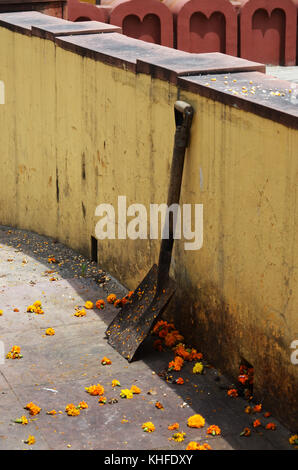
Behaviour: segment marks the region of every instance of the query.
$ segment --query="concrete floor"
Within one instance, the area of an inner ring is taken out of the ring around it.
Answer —
[[[152,346],[152,336],[145,342],[140,359],[130,364],[106,343],[104,331],[117,312],[114,306],[108,305],[103,310],[89,309],[85,317],[78,318],[74,316],[75,306],[83,306],[87,300],[105,299],[112,292],[121,297],[128,291],[118,281],[100,270],[98,266],[62,245],[48,238],[2,226],[0,230],[0,309],[4,311],[0,319],[0,342],[6,355],[13,345],[19,345],[24,358],[13,360],[0,357],[0,450],[37,449],[73,450],[92,449],[119,450],[184,450],[189,442],[209,443],[213,450],[234,449],[262,450],[293,449],[288,442],[291,433],[272,416],[266,419],[262,413],[247,415],[244,410],[248,403],[242,398],[229,398],[226,390],[234,385],[219,372],[205,362],[205,374],[195,376],[192,372],[193,363],[187,363],[174,377],[183,376],[185,383],[180,386],[166,381],[163,376],[169,361],[173,359],[173,351],[156,352]],[[30,417],[24,407],[30,401],[41,407],[41,412],[26,425],[17,424],[13,421],[23,415]],[[97,397],[88,395],[84,388],[99,383],[104,386],[108,404],[100,406]],[[66,416],[65,407],[68,403],[78,404],[83,399],[90,406],[75,417]],[[178,443],[170,439],[173,433],[167,427],[174,422],[179,422],[181,431],[186,432],[185,441]],[[198,412],[207,420],[204,428],[196,429],[187,427],[187,419]],[[134,384],[141,388],[141,394],[134,395],[132,399],[121,399],[119,395],[122,388],[130,388]],[[26,312],[27,306],[37,300],[42,301],[44,315]],[[217,424],[222,430],[221,436],[214,437],[206,435],[207,426]],[[142,431],[141,424],[151,420],[156,426],[155,432],[149,434]],[[241,437],[240,433],[247,425],[252,429],[250,437]],[[265,424],[272,420],[277,426],[275,431],[265,430]],[[30,434],[35,436],[37,442],[30,446],[24,442]],[[112,364],[104,367],[100,362],[103,356],[110,357]],[[263,427],[253,429],[252,423],[257,418],[261,419]],[[55,329],[55,336],[46,336],[45,331],[49,326]],[[48,256],[54,256],[60,264],[48,264]],[[119,379],[121,388],[111,386],[112,379]],[[159,400],[165,409],[157,409],[154,404]],[[46,413],[53,409],[58,412],[54,417]],[[117,403],[109,404],[110,399],[116,399]]]

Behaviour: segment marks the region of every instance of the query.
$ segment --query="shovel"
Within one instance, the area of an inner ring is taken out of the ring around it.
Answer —
[[[168,231],[165,237],[165,225],[161,245],[158,266],[154,264],[127,302],[123,306],[106,330],[106,334],[109,344],[126,359],[131,362],[139,348],[168,304],[176,289],[176,284],[169,275],[174,239],[174,218],[173,211],[168,211]],[[176,101],[174,107],[176,128],[167,205],[169,209],[172,204],[179,204],[185,152],[189,142],[189,137],[193,114],[192,106],[182,101]]]

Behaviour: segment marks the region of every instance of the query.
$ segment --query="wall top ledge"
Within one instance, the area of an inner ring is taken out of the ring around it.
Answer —
[[[222,73],[226,71],[235,71],[256,70],[265,72],[265,65],[218,53],[194,54],[143,41],[115,33],[107,35],[70,36],[63,38],[57,37],[56,42],[59,46],[72,52],[122,68],[124,67],[137,73],[145,73],[154,77],[170,81],[176,83],[178,75],[195,75],[199,73],[208,73],[212,72]]]
[[[59,18],[54,17],[47,15],[41,13],[36,11],[20,11],[22,12],[0,13],[0,26],[4,27],[15,32],[31,36],[32,32],[32,26],[47,26],[55,24],[56,25],[66,24],[70,23],[69,21]]]
[[[91,21],[73,22],[69,21],[65,23],[52,24],[44,26],[38,26],[32,25],[32,35],[47,39],[54,41],[57,36],[80,35],[87,34],[106,33],[117,32],[121,34],[122,30],[120,27],[96,21]]]
[[[291,128],[298,129],[298,84],[279,79],[259,72],[239,72],[241,73],[223,74],[201,75],[189,77],[180,77],[178,80],[178,86],[183,90],[193,92],[236,108],[245,110],[285,125]]]

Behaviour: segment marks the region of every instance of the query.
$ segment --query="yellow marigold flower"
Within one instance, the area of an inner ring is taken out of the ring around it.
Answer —
[[[29,445],[33,445],[36,441],[34,436],[33,435],[29,435],[28,439],[24,442]]]
[[[103,395],[104,393],[104,387],[99,384],[95,385],[92,385],[88,387],[85,387],[85,389],[90,395],[95,396]]]
[[[130,391],[134,394],[139,394],[141,393],[141,389],[138,387],[134,385],[132,385],[130,390],[132,390]]]
[[[106,404],[107,400],[106,397],[102,396],[101,396],[98,401],[100,401],[98,402],[102,405]]]
[[[292,435],[289,439],[289,443],[292,445],[298,445],[298,435],[296,434],[294,435]]]
[[[80,409],[86,409],[88,408],[88,404],[84,401],[81,401],[78,406]]]
[[[24,408],[28,410],[30,415],[34,415],[32,416],[38,415],[41,410],[41,408],[32,402],[29,402]]]
[[[142,428],[144,431],[145,432],[153,432],[155,431],[155,427],[153,423],[151,422],[147,422],[142,424]]]
[[[25,416],[21,416],[21,417],[16,419],[14,422],[17,423],[24,425],[27,425],[28,424],[28,420]]]
[[[173,440],[177,442],[183,442],[185,438],[186,434],[185,432],[179,432],[181,433],[176,433],[172,436],[171,440]]]
[[[168,426],[168,430],[178,430],[179,428],[179,423],[175,422],[177,423],[174,423]]]
[[[33,305],[35,307],[41,307],[42,305],[41,301],[38,300],[34,302]]]
[[[193,373],[196,374],[202,374],[204,367],[202,363],[201,362],[197,362],[193,368]]]
[[[114,379],[113,381],[112,379],[112,387],[119,386],[121,386],[120,382],[118,380]]]
[[[74,316],[78,317],[82,317],[86,315],[86,311],[83,309],[78,309],[74,314]]]
[[[214,436],[216,435],[220,435],[221,433],[221,429],[216,425],[211,425],[207,430],[207,434],[210,434]]]
[[[200,428],[204,426],[205,424],[205,420],[201,415],[197,414],[196,414],[188,418],[187,425],[190,427],[196,428]]]
[[[29,312],[34,313],[36,308],[34,305],[29,305],[27,308],[27,312]]]
[[[111,365],[112,363],[112,362],[109,358],[105,357],[103,357],[101,361],[101,364],[104,365]]]
[[[48,328],[45,333],[50,336],[55,335],[55,330],[52,328]]]
[[[0,316],[4,315],[3,314],[3,310],[0,310]]]
[[[120,395],[121,399],[122,398],[132,399],[133,397],[133,392],[131,390],[127,389],[122,389]]]
[[[37,314],[44,314],[44,310],[43,309],[39,307],[35,307],[34,313]]]
[[[111,304],[115,304],[113,303],[115,302],[117,298],[115,294],[111,294],[107,296],[107,302]]]
[[[90,301],[86,301],[85,306],[86,309],[92,309],[93,307],[93,303]]]

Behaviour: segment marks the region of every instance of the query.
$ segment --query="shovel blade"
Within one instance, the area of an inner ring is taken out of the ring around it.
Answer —
[[[150,332],[158,318],[164,310],[173,295],[175,291],[175,282],[169,278],[165,281],[159,294],[156,294],[157,276],[158,269],[154,264],[146,276],[136,289],[129,302],[124,305],[106,330],[106,334],[108,339],[108,343],[130,362],[132,361],[138,349]]]

